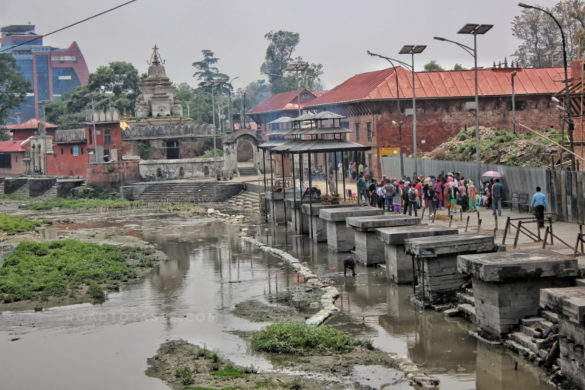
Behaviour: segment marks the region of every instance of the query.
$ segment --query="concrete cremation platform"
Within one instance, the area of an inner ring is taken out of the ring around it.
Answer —
[[[302,203],[303,220],[307,220],[312,226],[309,227],[308,234],[312,234],[311,237],[312,241],[317,242],[323,242],[327,241],[327,235],[326,222],[319,217],[320,210],[330,208],[355,207],[355,203],[348,202],[346,203],[333,204],[313,203],[311,208],[310,202]]]
[[[326,208],[320,210],[319,217],[326,222],[327,234],[327,245],[329,250],[337,252],[346,252],[353,249],[355,242],[355,236],[353,228],[346,225],[346,219],[350,217],[383,215],[385,210],[373,207],[360,207],[354,206],[352,207]]]
[[[420,225],[393,227],[389,227],[376,229],[378,239],[384,247],[384,252],[386,267],[387,277],[392,281],[399,284],[409,283],[413,283],[413,267],[411,255],[407,254],[404,246],[407,239],[446,235],[454,235],[458,234],[458,229],[438,226],[429,226],[425,224]]]
[[[558,315],[560,350],[560,364],[561,370],[578,388],[585,389],[585,355],[584,351],[585,339],[585,287],[581,286],[580,287],[558,288],[549,288],[540,290],[540,304],[543,309],[555,311]]]
[[[284,196],[283,192],[278,192],[266,191],[266,199],[268,204],[269,212],[271,216],[271,220],[273,217],[276,223],[285,223],[284,207],[285,205],[284,200]]]
[[[466,254],[460,255],[458,259],[458,266],[459,272],[472,276],[477,323],[480,334],[487,334],[498,338],[512,330],[522,318],[538,314],[541,288],[571,286],[578,275],[577,261],[567,255],[562,255],[552,251],[542,249],[470,255]]]
[[[309,234],[309,223],[310,219],[306,216],[301,216],[303,203],[309,205],[309,201],[306,199],[301,202],[297,195],[296,203],[294,199],[287,199],[286,202],[287,210],[290,209],[291,211],[291,225],[294,230],[296,234]],[[320,201],[316,202],[313,202],[313,208],[317,205],[321,205]]]
[[[405,249],[407,253],[415,256],[417,277],[421,301],[434,303],[441,300],[449,300],[453,298],[456,292],[469,277],[457,271],[457,256],[461,254],[468,254],[488,252],[495,252],[498,248],[494,241],[494,237],[485,235],[444,235],[409,239],[405,240]]]
[[[385,262],[384,249],[384,245],[377,237],[376,229],[384,227],[409,226],[420,224],[420,218],[397,214],[391,214],[387,215],[378,215],[370,216],[348,217],[345,224],[355,230],[355,246],[356,260],[360,263],[367,266],[379,264]]]

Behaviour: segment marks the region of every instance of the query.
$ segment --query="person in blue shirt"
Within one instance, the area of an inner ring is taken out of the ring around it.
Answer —
[[[503,186],[500,182],[500,179],[496,177],[495,182],[492,186],[492,197],[493,215],[496,215],[496,211],[499,217],[502,213]]]
[[[367,184],[365,180],[365,177],[361,176],[360,177],[357,182],[358,202],[358,206],[364,205],[361,200],[362,196],[364,197],[365,204],[367,205],[369,202],[368,194],[367,189]]]
[[[537,221],[539,227],[542,228],[544,227],[544,211],[547,207],[547,199],[545,195],[541,191],[541,189],[538,185],[536,188],[536,192],[533,196],[531,202],[531,206],[534,211]]]

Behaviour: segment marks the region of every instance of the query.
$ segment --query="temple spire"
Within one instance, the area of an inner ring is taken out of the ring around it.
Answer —
[[[160,55],[158,51],[159,49],[156,44],[155,44],[153,48],[153,52],[149,61],[146,62],[150,65],[159,65],[161,64]],[[166,63],[165,62],[163,59],[162,64]]]

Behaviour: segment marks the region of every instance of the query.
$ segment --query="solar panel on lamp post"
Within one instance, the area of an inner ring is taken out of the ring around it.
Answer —
[[[413,119],[413,148],[414,170],[414,174],[415,178],[418,177],[417,156],[417,139],[416,116],[416,103],[415,80],[414,55],[422,53],[426,49],[426,45],[404,45],[398,54],[410,54],[411,56],[412,89]]]
[[[472,34],[474,37],[474,44],[473,48],[459,42],[440,37],[434,37],[434,39],[452,43],[458,46],[464,50],[474,58],[474,71],[475,97],[474,101],[475,117],[476,158],[477,170],[477,181],[478,189],[480,188],[481,178],[481,160],[480,151],[479,128],[479,115],[478,92],[478,78],[477,55],[477,34],[485,34],[494,26],[490,24],[467,24],[458,31],[459,34]]]
[[[543,12],[552,18],[557,25],[561,33],[563,52],[563,59],[565,84],[566,104],[567,120],[569,140],[569,147],[571,154],[571,169],[575,172],[575,160],[573,142],[573,133],[574,125],[571,114],[571,109],[568,74],[568,70],[565,35],[562,26],[552,13],[542,8],[520,2],[518,6],[528,9],[532,9]],[[564,134],[561,139],[561,144],[564,144]]]
[[[372,52],[368,50],[367,52],[370,56],[374,56],[382,58],[386,60],[390,63],[394,70],[396,89],[397,118],[399,120],[396,122],[392,121],[398,126],[399,136],[399,147],[400,151],[399,155],[400,159],[400,178],[403,179],[404,177],[404,166],[402,150],[403,150],[402,139],[402,127],[403,123],[400,117],[401,113],[400,102],[400,97],[399,82],[397,70],[393,62],[397,62],[406,66],[409,67],[409,65],[397,60],[392,59],[388,57],[378,54]]]

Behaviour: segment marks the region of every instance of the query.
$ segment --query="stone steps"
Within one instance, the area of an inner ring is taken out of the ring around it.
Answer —
[[[475,306],[469,303],[468,303],[457,304],[457,308],[462,315],[472,323],[476,323],[476,313]]]
[[[149,203],[199,203],[223,201],[227,200],[236,191],[241,191],[243,185],[234,183],[227,183],[211,181],[201,181],[197,182],[164,182],[158,183],[140,184],[145,186],[144,190],[136,198]]]
[[[260,212],[260,194],[254,192],[244,191],[239,194],[229,199],[227,202],[229,205],[241,211]]]
[[[510,339],[515,342],[530,350],[536,357],[542,357],[542,355],[546,356],[547,351],[541,348],[544,340],[533,339],[532,337],[525,333],[521,332],[514,332],[509,335]]]
[[[458,302],[469,304],[475,306],[475,301],[473,295],[466,292],[459,292],[456,294]]]
[[[531,350],[512,340],[506,340],[503,344],[511,350],[525,357],[529,360],[533,361],[537,359],[537,356]]]
[[[258,172],[256,168],[254,167],[240,167],[242,168],[238,168],[239,175],[242,176],[257,176],[258,174]]]

